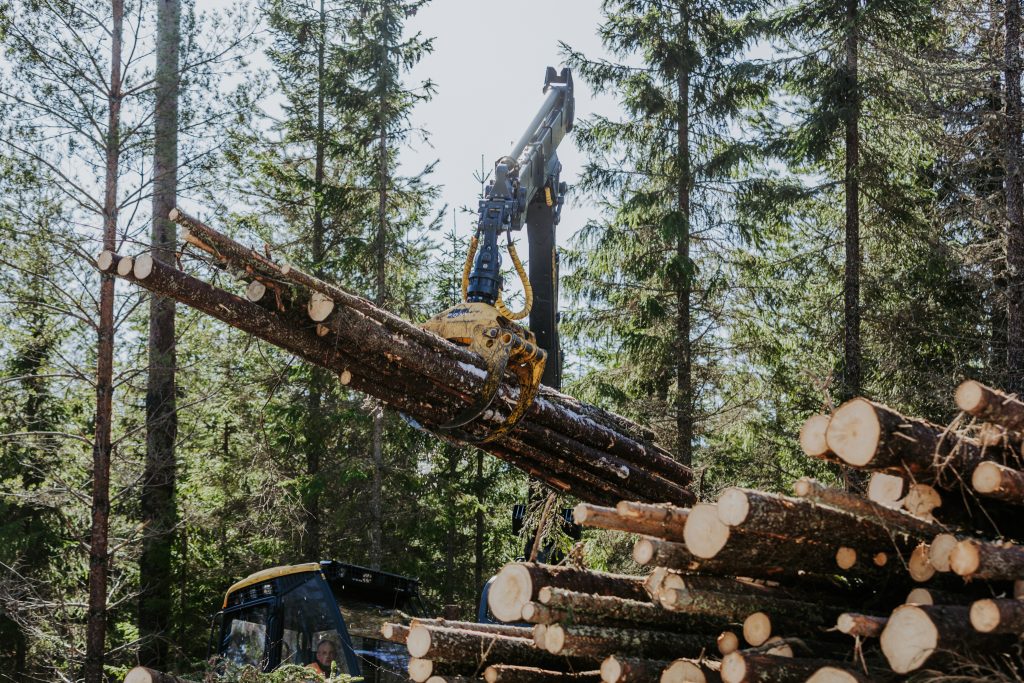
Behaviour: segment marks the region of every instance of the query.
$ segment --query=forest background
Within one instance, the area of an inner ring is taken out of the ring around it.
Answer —
[[[267,566],[331,557],[419,577],[434,604],[461,604],[469,615],[485,579],[524,546],[511,530],[511,505],[527,501],[526,477],[483,453],[438,442],[315,370],[213,321],[96,274],[99,249],[149,250],[173,263],[178,246],[167,212],[180,201],[220,228],[418,321],[456,301],[473,196],[447,207],[429,163],[447,153],[424,142],[422,108],[446,97],[421,64],[439,42],[419,29],[427,0],[272,0],[207,11],[180,0],[15,0],[0,6],[0,316],[0,615],[0,680],[114,680],[136,661],[183,672],[204,657],[210,616],[230,582]],[[604,0],[592,26],[601,48],[567,41],[539,61],[563,61],[602,104],[599,114],[582,111],[571,141],[581,151],[569,208],[589,217],[577,230],[563,223],[562,284],[568,392],[650,425],[680,461],[695,466],[700,497],[734,483],[784,491],[798,475],[840,476],[800,457],[795,438],[802,420],[858,393],[941,423],[951,420],[949,393],[966,376],[1017,392],[1024,388],[1024,188],[1022,165],[1020,0],[681,0]],[[541,73],[516,59],[529,43],[467,5],[445,8],[465,32],[492,31],[491,81],[473,86],[477,99],[450,104],[452,116],[479,124],[508,98],[530,116]],[[587,531],[588,563],[629,571],[625,540]],[[470,153],[489,166],[527,118]]]

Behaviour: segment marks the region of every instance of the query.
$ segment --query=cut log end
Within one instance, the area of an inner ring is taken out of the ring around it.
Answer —
[[[738,636],[733,631],[725,631],[719,635],[716,642],[719,651],[722,656],[727,655],[738,650],[740,645]]]
[[[653,559],[655,552],[655,548],[653,540],[641,538],[635,544],[633,550],[633,558],[636,563],[642,566],[648,565]]]
[[[934,599],[931,593],[928,589],[922,587],[918,587],[911,590],[905,601],[907,604],[930,605],[934,605]]]
[[[724,657],[722,661],[721,671],[720,671],[723,682],[728,683],[739,683],[747,680],[747,666],[744,656],[739,652],[735,652]]]
[[[884,567],[888,562],[889,557],[887,553],[883,552],[878,552],[873,556],[872,560],[875,565],[879,567]]]
[[[799,444],[806,455],[816,458],[822,458],[830,452],[827,443],[826,434],[830,420],[830,416],[821,414],[812,416],[805,422],[800,431],[799,438]]]
[[[327,319],[330,315],[334,308],[334,301],[330,298],[318,292],[314,292],[310,298],[307,308],[308,313],[311,319],[316,322],[321,322]]]
[[[959,385],[955,392],[954,399],[959,409],[972,414],[979,411],[985,407],[986,403],[986,393],[982,384],[976,381],[968,380]]]
[[[929,559],[929,546],[924,543],[920,543],[912,552],[908,562],[908,571],[912,579],[917,582],[925,582],[932,578],[936,572]]]
[[[566,633],[564,627],[559,624],[548,625],[545,641],[545,647],[547,651],[553,654],[560,654],[565,646],[566,640]]]
[[[260,302],[266,293],[267,289],[266,285],[257,280],[253,280],[246,288],[245,295],[248,300],[254,302]]]
[[[182,215],[177,207],[171,209],[168,215],[168,219],[172,221],[177,221]]]
[[[115,255],[113,251],[108,250],[104,250],[96,257],[97,268],[102,272],[108,272],[113,266]]]
[[[134,259],[130,257],[124,257],[117,263],[116,270],[117,274],[122,277],[126,277],[133,272],[134,263]]]
[[[509,564],[502,568],[495,579],[488,594],[488,604],[495,617],[501,621],[510,622],[521,620],[523,606],[532,599],[532,579],[527,568],[519,564]]]
[[[696,664],[687,660],[680,659],[674,661],[663,671],[660,679],[660,683],[706,683],[707,679],[702,669]]]
[[[849,671],[834,667],[822,667],[809,677],[806,683],[859,683],[857,677]]]
[[[980,552],[976,543],[970,540],[964,540],[956,544],[949,557],[949,563],[951,570],[960,576],[966,577],[972,575],[979,569],[980,563]]]
[[[979,464],[975,469],[972,475],[971,485],[977,492],[985,494],[998,491],[1002,484],[1002,478],[999,465],[993,462],[986,461]]]
[[[135,278],[140,280],[144,280],[152,273],[154,265],[154,260],[152,254],[143,254],[135,257],[132,272]]]
[[[750,505],[746,493],[738,488],[729,488],[719,497],[717,506],[718,516],[721,522],[729,526],[736,526],[743,523],[746,519],[749,513]]]
[[[433,672],[434,665],[432,660],[416,658],[410,658],[408,666],[408,671],[410,679],[417,683],[423,683],[430,678]]]
[[[709,559],[714,557],[727,543],[730,533],[729,527],[721,521],[718,515],[717,506],[709,504],[697,504],[692,507],[684,528],[684,539],[688,550],[699,558]]]
[[[534,646],[545,651],[546,647],[546,638],[548,626],[543,624],[539,624],[533,627],[532,637]]]
[[[903,675],[921,667],[937,648],[939,640],[938,630],[922,608],[914,605],[904,605],[897,608],[892,614],[880,638],[881,648],[892,670]]]
[[[942,500],[940,495],[934,487],[926,484],[914,484],[910,488],[904,501],[904,506],[906,510],[916,517],[927,519],[931,518],[934,510],[942,505]]]
[[[485,670],[483,674],[484,680],[488,683],[496,683],[499,677],[498,670],[493,666],[488,666]]]
[[[421,625],[415,624],[410,627],[406,642],[407,649],[410,655],[415,658],[424,658],[429,651],[431,643],[431,635],[429,630]]]
[[[124,679],[124,683],[158,683],[155,676],[153,675],[153,671],[145,667],[137,666],[130,670]]]
[[[603,683],[618,683],[622,675],[623,669],[622,664],[613,655],[604,659],[600,667],[600,675]]]
[[[971,605],[969,616],[971,624],[976,630],[982,633],[988,633],[992,632],[999,626],[1001,619],[1000,612],[997,604],[992,599],[983,599],[975,602]]]
[[[934,569],[943,573],[951,571],[950,560],[951,555],[959,540],[952,534],[946,533],[942,533],[935,536],[930,546],[929,553],[929,560]]]
[[[772,626],[770,617],[765,612],[755,612],[747,617],[743,622],[742,631],[744,639],[747,643],[754,647],[758,647],[766,643],[771,636]]]
[[[836,552],[835,559],[838,567],[843,570],[849,570],[857,563],[857,551],[853,548],[842,546]]]
[[[345,369],[340,373],[339,378],[339,382],[344,386],[348,385],[352,379],[352,374],[349,370]]]
[[[845,462],[853,466],[866,466],[876,454],[881,432],[880,424],[874,408],[871,403],[864,399],[854,399],[840,406],[833,414],[827,429],[826,438],[829,449]]]
[[[894,509],[900,509],[907,487],[907,482],[901,477],[880,472],[874,472],[870,477],[867,490],[868,499],[883,506]]]

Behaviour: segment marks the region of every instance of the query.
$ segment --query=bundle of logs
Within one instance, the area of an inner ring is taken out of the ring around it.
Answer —
[[[951,672],[968,661],[985,661],[986,672],[961,680],[991,680],[1001,667],[1014,680],[1014,643],[1024,628],[1024,549],[1011,541],[1024,527],[1014,516],[1024,502],[1024,477],[1018,455],[1024,436],[1024,402],[974,382],[966,382],[955,393],[959,408],[976,421],[954,429],[903,416],[863,398],[847,402],[829,416],[812,416],[799,437],[807,454],[871,472],[864,495],[827,487],[807,477],[796,482],[793,497],[740,488],[727,488],[715,502],[683,507],[623,500],[611,508],[582,502],[573,513],[578,524],[639,535],[632,559],[651,570],[646,576],[618,575],[578,568],[519,563],[506,565],[491,584],[487,600],[494,619],[510,625],[413,620],[408,626],[386,625],[383,636],[406,645],[411,658],[408,675],[418,683],[467,683],[471,681],[537,683],[577,680],[612,683],[897,681],[922,670]]]
[[[169,217],[183,227],[185,245],[177,263],[191,256],[230,274],[225,289],[208,283],[146,253],[132,257],[103,252],[97,259],[98,269],[196,309],[336,374],[340,382],[402,413],[411,422],[444,438],[472,443],[519,468],[556,490],[589,502],[610,504],[622,498],[690,504],[695,496],[686,488],[693,475],[653,441],[653,433],[622,417],[579,401],[544,386],[524,417],[509,434],[482,444],[494,427],[501,424],[516,404],[518,384],[511,374],[505,376],[497,394],[481,417],[454,433],[439,428],[480,403],[486,378],[485,364],[479,356],[334,285],[321,280],[289,264],[275,261],[268,251],[248,248],[175,208]]]
[[[864,472],[864,496],[801,478],[792,497],[735,487],[725,490],[714,503],[698,503],[687,488],[693,475],[656,445],[649,430],[544,386],[522,421],[500,439],[485,439],[517,403],[518,387],[509,375],[483,417],[456,433],[439,428],[477,402],[487,375],[481,358],[340,288],[240,244],[175,209],[171,218],[186,228],[185,240],[196,256],[230,274],[241,295],[211,284],[146,254],[129,258],[105,251],[97,260],[98,268],[197,309],[336,374],[341,383],[376,398],[422,428],[446,438],[473,443],[560,491],[584,500],[574,512],[578,524],[638,535],[632,558],[650,571],[644,576],[613,575],[583,568],[516,563],[506,566],[491,583],[488,601],[496,623],[484,624],[426,619],[384,626],[383,637],[408,646],[410,678],[418,683],[554,683],[558,682],[675,683],[702,681],[894,681],[923,668],[949,670],[968,656],[983,655],[993,668],[1010,667],[1011,645],[1024,628],[1024,547],[1020,514],[1024,501],[1024,402],[973,381],[960,385],[954,400],[964,416],[951,428],[908,417],[863,398],[806,421],[799,438],[805,454]]]

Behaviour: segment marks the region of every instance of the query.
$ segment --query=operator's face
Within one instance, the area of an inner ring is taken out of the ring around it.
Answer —
[[[328,642],[319,644],[317,651],[316,656],[318,662],[323,669],[328,670],[336,657],[334,646]]]

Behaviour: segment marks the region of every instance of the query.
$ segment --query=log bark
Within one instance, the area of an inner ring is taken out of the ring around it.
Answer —
[[[659,683],[663,671],[669,666],[670,662],[665,660],[656,660],[612,655],[606,658],[602,663],[600,670],[600,676],[603,683]]]
[[[1007,643],[1006,638],[979,633],[971,627],[969,620],[969,608],[964,606],[942,606],[902,605],[894,611],[880,637],[881,649],[891,668],[896,673],[905,674],[921,668],[938,653],[949,650],[961,656],[971,649],[991,650],[1000,648]]]
[[[993,580],[1016,580],[1024,576],[1024,547],[1009,543],[984,542],[972,539],[966,539],[958,543],[950,555],[949,562],[951,569],[958,575],[970,580],[976,579]]]
[[[823,538],[835,538],[847,546],[855,548],[859,554],[868,554],[872,551],[897,551],[907,556],[917,543],[930,537],[919,533],[907,533],[906,528],[889,528],[872,519],[851,514],[834,508],[820,505],[804,498],[795,498],[734,487],[722,492],[717,505],[719,519],[734,531],[738,530],[753,534],[772,536],[797,542],[815,542]]]
[[[1011,431],[1024,431],[1024,403],[1015,397],[973,380],[967,380],[958,387],[955,393],[955,401],[959,409],[982,421],[992,423]]]
[[[488,683],[597,683],[602,680],[600,671],[572,672],[554,671],[531,667],[502,664],[488,666],[484,671],[483,678]]]
[[[137,666],[130,670],[124,679],[124,683],[192,683],[194,682],[182,678],[147,667],[141,666]]]
[[[847,612],[840,614],[836,622],[836,627],[839,632],[852,636],[862,638],[879,638],[887,622],[887,617]]]
[[[753,613],[762,612],[776,625],[764,635],[765,641],[772,631],[806,635],[819,633],[833,626],[842,609],[833,606],[769,596],[718,593],[709,591],[666,589],[660,599],[665,608],[676,612],[717,618],[727,622],[740,623]],[[762,643],[750,643],[757,646]]]
[[[724,624],[720,621],[698,620],[691,614],[682,614],[664,609],[661,605],[648,601],[642,601],[590,594],[548,587],[540,590],[538,598],[541,607],[546,608],[546,612],[531,610],[533,618],[544,618],[548,624],[559,623],[571,625],[609,625],[638,628],[651,628],[660,630],[683,632],[697,630],[719,630]],[[525,607],[524,618],[533,622]]]
[[[920,519],[901,511],[852,493],[827,487],[810,478],[801,478],[794,486],[794,493],[799,498],[804,498],[836,509],[866,520],[897,533],[920,538],[930,538],[944,531],[943,525]]]
[[[386,623],[381,626],[380,632],[383,638],[388,641],[402,644],[406,643],[409,632],[409,626],[392,623]]]
[[[530,563],[511,563],[502,568],[496,576],[488,594],[488,604],[493,614],[501,621],[516,621],[522,618],[522,608],[526,603],[536,600],[541,589],[547,586],[641,601],[647,601],[649,597],[640,577],[610,574],[567,567],[560,567]]]
[[[657,537],[678,542],[683,540],[683,531],[685,524],[685,514],[676,513],[673,517],[673,522],[652,520],[648,517],[637,517],[627,516],[619,513],[617,508],[610,508],[581,503],[574,510],[574,521],[581,525]]]
[[[1000,459],[1006,456],[1006,452],[997,448],[984,448],[976,441],[924,420],[906,417],[887,407],[858,397],[842,405],[833,415],[827,431],[828,446],[846,463],[854,467],[911,476],[921,483],[934,483],[948,490],[955,490],[963,480],[969,479],[975,467],[982,461]]]
[[[439,415],[453,416],[475,397],[473,382],[479,383],[483,374],[472,365],[435,353],[426,353],[420,345],[418,353],[405,353],[412,345],[404,336],[387,332],[386,326],[350,309],[345,309],[350,330],[369,336],[343,345],[336,336],[318,337],[311,322],[299,326],[289,316],[264,309],[258,305],[218,289],[143,255],[138,258],[132,275],[126,278],[158,293],[186,303],[248,333],[265,340],[315,364],[347,377],[349,387],[376,397],[418,421],[437,420]],[[553,487],[596,502],[608,502],[625,497],[645,499],[645,493],[600,484],[609,480],[593,474],[595,467],[584,458],[567,463],[556,453],[551,453],[543,442],[528,448],[530,436],[520,431],[483,448],[549,482]],[[594,422],[591,418],[572,413],[555,403],[557,392],[545,392],[546,398],[538,398],[531,411],[547,429],[562,422],[566,433],[591,434],[591,441],[602,442],[612,450],[628,441],[633,449],[647,448]],[[399,356],[419,364],[420,375],[409,370],[393,359]],[[688,500],[693,496],[677,485],[676,500]],[[338,306],[330,318],[340,315]],[[114,267],[118,259],[107,259]],[[660,457],[654,449],[647,454]]]
[[[660,659],[669,659],[698,656],[701,652],[714,646],[714,636],[594,626],[567,626],[557,624],[547,627],[546,648],[550,654],[584,658],[605,657],[611,654],[622,654],[636,657]]]
[[[981,633],[993,633],[1018,635],[1024,633],[1024,601],[1012,599],[985,599],[974,602],[970,607],[969,618],[974,629]]]
[[[842,666],[836,662],[823,660],[795,658],[764,654],[753,654],[737,651],[723,658],[721,669],[721,676],[723,683],[803,683],[820,668],[827,666]]]
[[[363,299],[305,273],[287,264],[279,265],[255,251],[245,247],[176,209],[171,218],[187,227],[194,238],[205,243],[226,263],[231,263],[269,280],[284,282],[311,294],[317,292],[334,302],[333,310],[323,323],[328,324],[335,317],[352,311],[378,323],[391,332],[396,344],[400,340],[408,341],[405,352],[420,353],[424,351],[435,367],[442,359],[449,361],[442,366],[456,376],[451,386],[468,387],[470,397],[477,397],[483,379],[484,363],[478,356],[406,321]],[[593,406],[579,409],[580,402],[545,386],[533,403],[523,424],[535,423],[549,428],[588,447],[618,458],[644,471],[677,485],[681,490],[671,499],[687,504],[694,500],[694,496],[683,488],[692,480],[692,470],[674,460],[669,453],[652,442],[637,439],[650,432],[617,415],[613,415]],[[507,380],[498,395],[502,405],[514,405],[519,391]],[[358,348],[365,340],[349,331],[339,330],[339,334]],[[393,354],[400,363],[406,356],[394,348]],[[639,499],[650,500],[644,494]]]
[[[416,683],[423,683],[433,677],[438,676],[442,677],[453,676],[471,676],[476,673],[476,664],[468,664],[444,662],[437,662],[427,659],[411,658],[408,665],[409,678]]]
[[[531,640],[427,625],[419,624],[411,626],[406,643],[409,653],[413,657],[435,661],[471,663],[480,669],[489,664],[514,664],[558,671],[591,670],[599,665],[591,658],[570,658],[554,655],[536,648]]]
[[[689,514],[689,508],[681,508],[667,503],[651,504],[622,500],[616,506],[616,511],[621,515],[628,518],[641,519],[681,528],[685,525],[685,521]]]
[[[494,634],[523,638],[532,638],[532,627],[526,627],[501,624],[495,624],[449,620],[441,618],[416,618],[412,620],[412,624],[424,624],[424,625]]]

